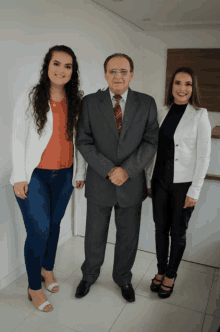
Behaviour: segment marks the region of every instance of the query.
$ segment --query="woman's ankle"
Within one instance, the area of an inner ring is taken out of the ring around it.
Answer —
[[[50,271],[45,269],[45,268],[42,267],[42,272],[46,273],[51,272],[53,272],[53,270]]]
[[[167,279],[175,279],[177,277],[177,273],[176,275],[169,274],[167,274],[165,275]]]
[[[160,277],[164,277],[165,275],[165,273],[163,274],[158,273],[157,276]]]
[[[42,288],[35,290],[36,289],[31,289],[29,286],[29,290],[32,292],[37,292],[42,290]]]
[[[158,281],[162,282],[164,278],[165,275],[156,274],[158,275],[155,276]]]

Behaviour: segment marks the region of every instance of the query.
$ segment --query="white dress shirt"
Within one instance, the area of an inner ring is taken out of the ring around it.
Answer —
[[[121,108],[122,114],[122,121],[123,119],[124,112],[125,110],[125,106],[127,98],[128,93],[128,89],[120,96],[122,97],[119,102]],[[110,88],[109,90],[110,94],[113,107],[113,109],[116,103],[116,99],[114,97],[115,94],[111,92]]]

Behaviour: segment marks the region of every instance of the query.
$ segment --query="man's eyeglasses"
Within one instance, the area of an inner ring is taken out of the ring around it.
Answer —
[[[124,76],[130,71],[126,70],[108,70],[110,71],[106,71],[111,75],[117,75],[115,74],[119,73],[123,76]]]

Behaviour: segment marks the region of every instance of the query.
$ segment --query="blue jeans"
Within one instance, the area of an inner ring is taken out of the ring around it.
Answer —
[[[27,198],[24,200],[16,196],[16,198],[22,213],[27,234],[27,236],[24,249],[25,261],[30,289],[35,290],[41,289],[41,268],[43,267],[48,271],[52,271],[54,267],[56,253],[60,229],[60,223],[64,215],[65,211],[73,190],[72,182],[73,170],[72,166],[68,168],[57,170],[35,169],[32,175],[28,188]]]

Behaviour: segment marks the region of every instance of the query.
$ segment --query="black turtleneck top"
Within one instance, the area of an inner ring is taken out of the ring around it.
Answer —
[[[175,131],[184,113],[187,106],[187,104],[183,105],[178,105],[174,103],[171,107],[159,130],[159,139],[156,164],[157,163],[164,163],[168,161],[169,160],[174,160],[174,139],[173,139]]]

